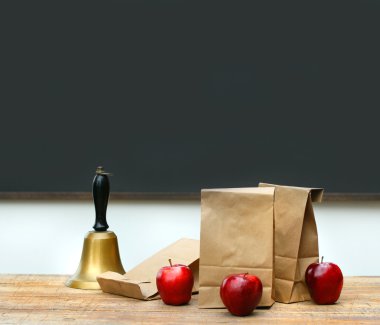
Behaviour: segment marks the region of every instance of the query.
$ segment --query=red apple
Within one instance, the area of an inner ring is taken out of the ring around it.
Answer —
[[[244,274],[235,274],[227,276],[223,281],[220,288],[220,295],[224,305],[225,305],[231,314],[238,316],[246,316],[252,313],[252,312],[258,304],[261,298],[263,289],[262,282],[257,276],[246,273]]]
[[[189,302],[191,298],[194,281],[193,275],[191,270],[187,265],[178,264],[172,265],[170,258],[169,260],[170,266],[165,266],[160,269],[157,274],[156,279],[157,288],[160,295],[164,303],[170,305],[180,305],[185,304]]]
[[[343,276],[340,268],[336,264],[328,262],[323,262],[323,256],[321,262],[322,263],[313,263],[310,265],[308,267],[305,274],[305,280],[309,290],[311,297],[315,303],[320,304],[332,304],[336,302],[339,298],[343,285]]]

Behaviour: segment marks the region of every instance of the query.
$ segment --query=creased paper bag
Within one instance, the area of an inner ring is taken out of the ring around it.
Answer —
[[[224,307],[219,294],[220,286],[225,277],[231,274],[248,272],[257,276],[261,279],[263,286],[263,294],[259,306],[271,306],[274,302],[272,298],[273,264],[273,206],[274,188],[213,189],[201,191],[201,220],[199,286],[199,308],[220,308]]]
[[[311,263],[318,262],[319,257],[318,244],[318,237],[312,202],[321,202],[324,190],[318,189],[283,186],[261,183],[258,186],[267,188],[270,187],[275,187],[274,214],[274,227],[275,231],[274,238],[274,288],[274,299],[278,302],[289,303],[310,300],[310,298],[307,287],[305,283],[305,272],[307,268]]]
[[[183,264],[189,266],[192,270],[194,278],[194,283],[193,292],[198,292],[199,258],[199,240],[183,238],[161,250],[132,269],[123,275],[113,272],[106,272],[98,276],[97,280],[101,288],[105,292],[120,295],[143,300],[160,299],[157,289],[156,284],[156,275],[160,268],[169,264],[168,259],[172,259],[173,264]]]

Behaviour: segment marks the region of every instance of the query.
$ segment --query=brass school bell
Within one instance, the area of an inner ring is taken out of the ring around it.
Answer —
[[[103,167],[98,167],[93,182],[93,197],[95,206],[96,216],[95,224],[93,227],[95,231],[89,231],[84,238],[81,260],[76,273],[67,280],[65,285],[72,288],[83,289],[100,289],[96,276],[107,271],[113,271],[121,274],[125,273],[120,257],[119,252],[117,237],[113,231],[107,231],[108,226],[106,219],[106,213],[110,189],[108,173],[104,172]]]

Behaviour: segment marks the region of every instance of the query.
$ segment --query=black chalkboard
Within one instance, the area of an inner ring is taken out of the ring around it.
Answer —
[[[375,0],[313,1],[206,1],[185,0],[25,1],[0,1],[1,46],[0,95],[1,125],[0,192],[89,192],[96,167],[102,165],[115,175],[111,178],[111,191],[153,193],[197,193],[201,188],[255,186],[259,181],[304,186],[324,187],[328,192],[351,193],[378,193],[380,188],[379,118],[380,102],[380,2]]]

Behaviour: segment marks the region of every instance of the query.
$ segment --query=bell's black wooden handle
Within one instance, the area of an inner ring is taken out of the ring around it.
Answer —
[[[107,173],[104,173],[102,167],[98,167],[96,173],[95,177],[93,181],[93,196],[95,207],[96,216],[95,223],[93,227],[95,231],[106,231],[109,227],[107,223],[106,216],[107,207],[110,190],[110,185]]]

